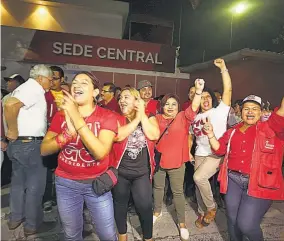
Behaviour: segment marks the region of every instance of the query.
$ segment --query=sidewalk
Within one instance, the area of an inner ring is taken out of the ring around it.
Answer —
[[[209,226],[200,230],[195,227],[194,222],[197,217],[194,210],[196,210],[196,204],[191,203],[188,198],[186,208],[186,223],[190,233],[190,241],[222,241],[228,240],[227,227],[226,222],[225,211],[223,210],[218,210],[216,221]],[[45,215],[45,221],[56,221],[57,225],[55,229],[47,233],[31,236],[26,239],[24,238],[22,226],[13,231],[9,231],[5,219],[2,219],[1,228],[1,240],[6,241],[18,240],[41,241],[47,241],[56,240],[62,241],[64,240],[61,226],[59,221],[56,206],[52,212]],[[284,202],[275,202],[263,219],[262,226],[264,232],[265,240],[274,241],[284,241]],[[154,240],[172,241],[176,241],[180,240],[177,227],[176,227],[175,222],[176,218],[173,205],[167,207],[163,206],[163,215],[157,222],[154,227]],[[128,214],[128,241],[141,240],[141,230],[138,218],[134,211]],[[94,232],[93,226],[89,222],[90,216],[86,214],[87,225],[86,223],[84,229],[85,240],[92,241],[97,241],[98,239]],[[8,206],[8,198],[9,188],[1,189],[1,196],[2,204],[1,211],[8,213],[9,211]]]

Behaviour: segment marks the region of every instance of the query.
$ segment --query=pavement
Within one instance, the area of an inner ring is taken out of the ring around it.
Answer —
[[[200,229],[196,228],[194,224],[197,217],[195,210],[197,209],[197,205],[186,198],[186,224],[190,233],[189,241],[224,241],[228,239],[225,211],[224,209],[219,209],[217,213],[216,221],[207,227]],[[6,241],[24,240],[33,241],[62,241],[64,240],[62,228],[58,216],[57,208],[55,206],[52,212],[45,214],[44,221],[56,221],[56,227],[52,230],[48,232],[35,235],[25,238],[23,232],[23,227],[21,226],[14,231],[10,231],[7,226],[7,215],[1,219],[1,240]],[[274,241],[284,241],[284,202],[274,202],[272,206],[266,214],[261,224],[264,234],[265,240]],[[178,230],[176,224],[176,217],[174,207],[173,205],[166,207],[164,204],[163,211],[163,215],[157,222],[154,227],[153,236],[155,240],[172,241],[176,241],[180,240]],[[138,217],[133,209],[128,214],[128,241],[141,240],[141,229]],[[96,235],[93,225],[90,222],[90,215],[85,211],[84,240],[95,241],[99,240]],[[9,214],[9,186],[8,186],[1,189],[1,214]]]

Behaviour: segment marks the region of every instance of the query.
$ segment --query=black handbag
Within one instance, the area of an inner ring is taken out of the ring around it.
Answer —
[[[108,192],[117,184],[118,180],[118,170],[113,167],[110,167],[107,171],[98,177],[93,180],[92,184],[92,188],[95,193],[100,196],[107,192]]]
[[[159,170],[161,157],[162,155],[162,153],[157,150],[155,146],[154,151],[155,167],[154,174]],[[157,146],[163,136],[167,131],[174,120],[174,118],[168,125],[159,138],[156,143],[156,147]]]

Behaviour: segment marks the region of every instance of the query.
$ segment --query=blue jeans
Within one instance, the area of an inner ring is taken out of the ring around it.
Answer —
[[[100,196],[96,195],[92,189],[91,184],[86,184],[56,176],[55,178],[57,201],[58,209],[62,224],[66,241],[82,241],[83,239],[82,235],[83,229],[83,205],[85,201],[87,207],[90,212],[92,218],[92,222],[96,228],[96,233],[101,241],[116,241],[117,239],[114,216],[112,193],[108,192]]]
[[[14,222],[19,221],[25,218],[25,222],[24,226],[25,228],[34,230],[38,228],[43,221],[42,200],[46,183],[46,169],[43,165],[40,150],[41,141],[37,140],[36,141],[24,142],[18,139],[17,141],[10,143],[8,147],[8,154],[9,158],[12,162],[12,176],[10,194],[10,208],[11,212],[10,221]]]
[[[252,197],[247,194],[248,184],[249,178],[245,177],[233,172],[229,172],[228,177],[228,189],[225,195],[225,200],[227,212],[228,229],[231,241],[242,241],[244,237],[251,241],[263,241],[263,234],[260,225],[263,217],[268,210],[273,201],[269,200]]]

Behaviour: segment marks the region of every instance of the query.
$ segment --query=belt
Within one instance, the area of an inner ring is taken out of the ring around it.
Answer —
[[[44,137],[40,136],[37,137],[33,136],[20,136],[16,139],[19,140],[31,140],[29,141],[36,140],[43,140]]]
[[[241,173],[237,171],[229,170],[229,173],[233,173],[232,174],[247,178],[249,178],[249,174],[247,174]]]

